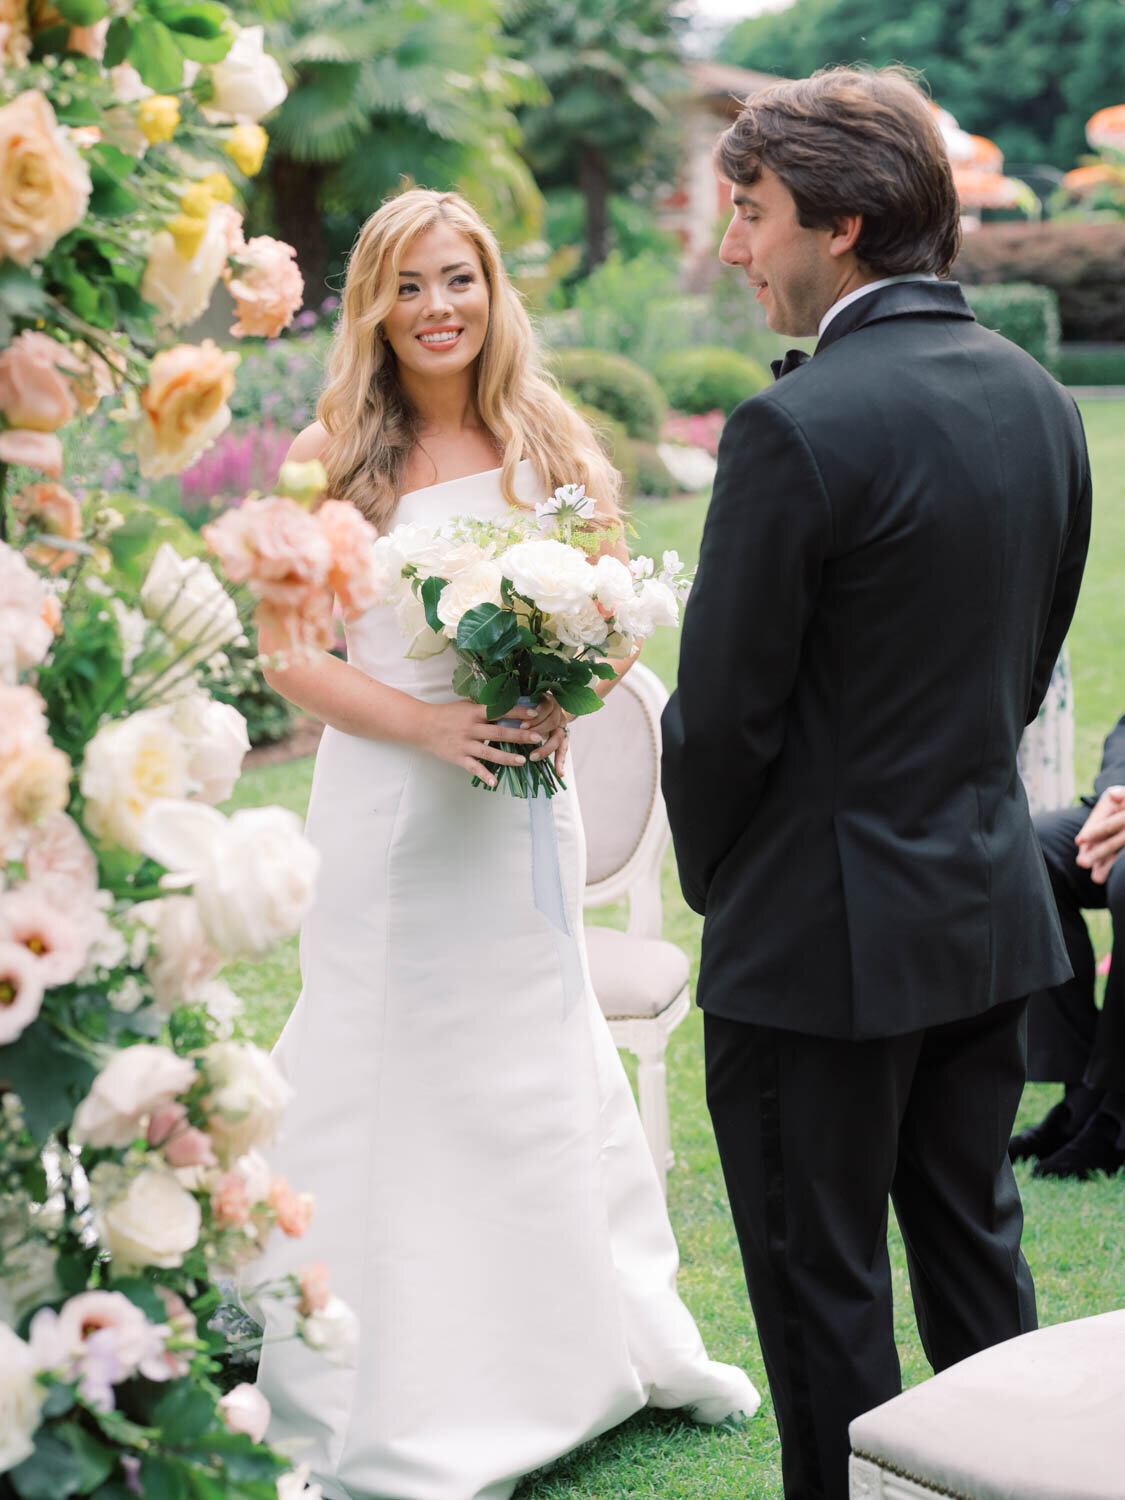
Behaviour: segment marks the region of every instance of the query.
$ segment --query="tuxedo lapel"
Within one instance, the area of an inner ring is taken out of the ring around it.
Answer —
[[[831,321],[818,342],[813,354],[820,354],[824,349],[863,326],[890,318],[926,316],[974,320],[974,316],[965,299],[959,283],[915,281],[897,283],[861,297],[840,311]]]

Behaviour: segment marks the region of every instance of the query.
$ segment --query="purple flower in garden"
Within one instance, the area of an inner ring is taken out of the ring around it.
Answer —
[[[298,314],[294,320],[295,326],[301,328],[309,328],[315,326],[317,319],[317,312],[310,310],[305,310]]]
[[[320,312],[327,313],[333,311],[340,306],[340,298],[335,295],[331,295],[324,299],[320,306]]]

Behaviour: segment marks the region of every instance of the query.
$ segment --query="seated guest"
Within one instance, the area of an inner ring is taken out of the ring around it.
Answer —
[[[1034,820],[1052,883],[1074,978],[1033,995],[1029,1006],[1028,1080],[1063,1082],[1065,1096],[1038,1124],[1013,1136],[1009,1149],[1010,1159],[1038,1158],[1033,1176],[1086,1179],[1098,1170],[1114,1173],[1125,1163],[1125,857],[1119,857],[1125,846],[1125,715],[1105,741],[1101,771],[1083,805],[1042,814]],[[1109,908],[1116,957],[1109,970],[1103,1007],[1100,1014],[1094,1000],[1095,957],[1082,910]]]

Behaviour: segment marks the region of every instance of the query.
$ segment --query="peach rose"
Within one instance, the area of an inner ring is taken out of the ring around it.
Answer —
[[[268,236],[255,236],[239,249],[231,251],[236,261],[236,269],[229,268],[223,273],[230,292],[235,301],[238,317],[229,330],[236,338],[251,335],[273,338],[289,325],[303,301],[304,282],[296,263],[296,252],[292,246]]]
[[[71,27],[68,37],[67,50],[73,53],[78,53],[96,61],[101,61],[104,53],[106,36],[111,18],[106,17],[92,25]]]
[[[160,1149],[169,1165],[175,1168],[216,1166],[217,1160],[210,1139],[205,1132],[187,1124],[187,1108],[182,1102],[175,1100],[156,1109],[150,1116],[146,1134],[147,1143],[152,1147]]]
[[[108,347],[104,355],[92,349],[83,342],[76,342],[68,347],[76,363],[72,388],[80,409],[84,415],[91,415],[104,397],[114,394],[120,388],[125,371],[125,357],[118,349]]]
[[[175,474],[195,460],[229,424],[231,415],[227,401],[234,388],[234,371],[241,357],[221,351],[212,339],[195,346],[181,343],[156,355],[150,368],[149,382],[140,396],[142,410],[135,423],[133,434],[142,474],[149,479]]]
[[[378,579],[374,571],[371,549],[376,537],[375,530],[351,503],[330,500],[323,503],[316,513],[316,519],[331,548],[332,560],[328,580],[339,600],[346,618],[354,618],[383,601]]]
[[[0,432],[0,461],[11,464],[37,469],[53,478],[58,478],[62,474],[63,458],[61,442],[56,434],[24,429],[9,429]]]
[[[13,497],[13,508],[28,529],[69,540],[76,540],[82,535],[82,518],[78,502],[70,492],[56,482],[41,482],[27,487]],[[24,550],[31,560],[55,573],[77,561],[77,552],[65,551],[45,543],[33,543]]]
[[[203,528],[203,536],[232,582],[248,581],[252,593],[276,607],[299,607],[309,590],[326,585],[332,561],[331,546],[317,520],[292,499],[270,496],[260,500],[250,500]]]
[[[331,1297],[330,1274],[326,1265],[322,1260],[302,1266],[299,1275],[300,1297],[298,1309],[301,1316],[306,1317],[325,1308]]]
[[[19,334],[0,355],[0,408],[11,427],[51,432],[70,421],[76,413],[77,402],[73,384],[64,372],[79,373],[82,367],[68,347],[43,333],[28,330]]]
[[[91,191],[91,179],[84,161],[58,122],[50,103],[40,91],[29,88],[0,109],[0,252],[24,267],[46,254],[61,237],[80,222],[85,215]]]
[[[251,1203],[247,1183],[239,1172],[232,1170],[223,1174],[211,1194],[211,1205],[214,1218],[220,1227],[243,1227],[249,1222],[251,1215]]]
[[[268,1204],[275,1214],[277,1224],[288,1237],[302,1237],[311,1222],[315,1200],[312,1194],[295,1192],[284,1177],[275,1177],[271,1183]]]

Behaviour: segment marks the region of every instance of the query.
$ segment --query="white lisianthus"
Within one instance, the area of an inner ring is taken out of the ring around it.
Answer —
[[[40,1424],[41,1409],[47,1395],[47,1389],[39,1383],[34,1359],[29,1346],[4,1323],[0,1323],[0,1474],[21,1463],[34,1452],[33,1436]]]
[[[255,1385],[243,1383],[229,1390],[217,1403],[217,1408],[228,1430],[234,1433],[245,1433],[255,1443],[263,1443],[270,1420],[271,1412],[268,1400]]]
[[[152,986],[156,1009],[166,1017],[180,1003],[200,1003],[202,989],[222,965],[222,957],[208,940],[195,899],[185,895],[175,895],[138,904],[131,909],[130,917],[140,922],[153,936],[144,960],[145,972]]]
[[[409,589],[399,600],[395,608],[396,619],[401,633],[408,645],[404,655],[410,660],[422,660],[448,649],[449,642],[444,633],[434,632],[428,623],[422,601]]]
[[[390,537],[405,564],[414,566],[422,577],[435,576],[451,581],[464,569],[482,560],[486,555],[481,546],[472,540],[447,536],[440,530],[435,530],[413,522],[395,528]]]
[[[307,1483],[310,1470],[308,1463],[279,1476],[276,1481],[277,1493],[277,1500],[323,1500],[323,1492],[318,1484]]]
[[[102,726],[87,745],[79,784],[86,801],[84,817],[87,829],[98,838],[137,852],[142,819],[153,800],[184,797],[193,789],[187,747],[163,708],[149,708]]]
[[[200,1205],[169,1169],[145,1168],[131,1179],[114,1164],[103,1161],[89,1175],[94,1222],[101,1243],[117,1264],[114,1268],[177,1267],[198,1242],[202,1222]]]
[[[553,614],[578,609],[594,592],[594,569],[590,567],[583,552],[552,539],[522,541],[504,552],[498,560],[504,576],[510,580],[516,592],[529,599],[542,611]]]
[[[250,1042],[225,1041],[212,1044],[201,1054],[210,1089],[203,1103],[209,1117],[208,1129],[220,1159],[228,1164],[273,1140],[293,1091],[266,1053]]]
[[[630,560],[629,569],[634,579],[639,581],[654,576],[654,564],[652,558],[641,555]]]
[[[196,1068],[192,1062],[159,1045],[140,1043],[118,1052],[95,1078],[89,1092],[75,1112],[71,1136],[77,1142],[99,1148],[129,1146],[143,1131],[144,1123],[150,1114],[189,1090],[196,1080]]]
[[[193,256],[188,260],[181,254],[171,233],[165,229],[153,234],[141,286],[141,296],[157,308],[158,323],[163,327],[177,329],[194,322],[206,311],[228,258],[228,242],[225,216],[212,209],[201,243]]]
[[[184,558],[167,542],[157,550],[141,589],[140,599],[142,611],[169,636],[185,645],[199,646],[208,655],[222,645],[240,640],[242,632],[237,606],[209,565],[200,558]]]
[[[212,94],[203,107],[204,116],[213,123],[257,122],[286,99],[288,90],[276,59],[264,50],[264,28],[260,25],[240,29],[226,56],[211,68]]]
[[[346,1365],[353,1359],[358,1346],[359,1330],[358,1320],[350,1307],[338,1296],[332,1295],[324,1307],[299,1320],[299,1330],[303,1341],[335,1364]]]
[[[635,640],[643,640],[652,635],[659,625],[675,625],[679,617],[679,607],[675,594],[663,581],[653,578],[645,578],[640,590],[633,600],[622,605],[615,611],[615,623],[618,629]]]
[[[503,575],[495,562],[485,559],[469,565],[460,571],[442,592],[437,602],[436,611],[444,626],[444,635],[455,640],[460,619],[470,610],[484,603],[501,604],[501,587]]]
[[[612,613],[621,604],[633,599],[635,591],[633,576],[629,568],[616,557],[608,554],[600,557],[593,568],[595,580],[595,599]]]
[[[295,932],[312,903],[320,853],[303,835],[300,819],[294,813],[276,806],[238,810],[230,819],[204,804],[169,799],[150,807],[145,817],[139,847],[174,875],[165,884],[192,885],[203,926],[213,944],[227,956],[262,956],[281,939]]]
[[[567,484],[557,488],[549,499],[535,505],[535,515],[544,531],[562,519],[592,520],[596,513],[596,499],[586,495],[585,486],[580,484]]]
[[[188,775],[196,787],[195,795],[211,805],[229,798],[240,774],[242,762],[250,747],[246,719],[233,705],[220,702],[201,692],[193,692],[172,702],[169,710],[174,727],[183,737],[188,755]]]
[[[551,615],[547,627],[552,629],[562,644],[578,650],[591,645],[603,646],[609,634],[607,621],[591,598],[585,601],[576,609]]]

